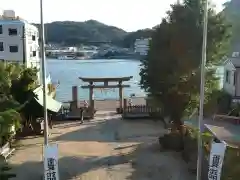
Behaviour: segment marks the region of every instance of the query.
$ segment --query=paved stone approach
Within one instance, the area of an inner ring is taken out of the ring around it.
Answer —
[[[87,122],[81,125],[77,122],[68,122],[56,125],[51,133],[50,143],[57,143],[59,146],[59,168],[61,180],[195,180],[194,176],[188,174],[184,163],[180,158],[179,154],[170,152],[160,152],[157,143],[157,137],[165,132],[160,122],[144,121],[133,122],[121,120],[119,116],[112,116]],[[17,173],[17,180],[41,180],[43,171],[42,155],[43,147],[43,138],[33,137],[20,141],[18,150],[15,153],[9,160],[13,167],[13,171]]]

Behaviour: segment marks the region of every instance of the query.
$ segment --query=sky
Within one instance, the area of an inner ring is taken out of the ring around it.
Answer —
[[[139,29],[150,28],[160,23],[162,18],[166,15],[166,11],[169,10],[171,4],[178,0],[43,0],[44,10],[44,22],[61,21],[67,20],[74,21],[85,21],[91,19],[99,21],[106,24],[116,26],[123,29],[127,31],[134,31]],[[14,10],[17,16],[19,16],[25,19],[30,22],[39,23],[40,19],[40,9],[39,11],[40,4],[40,0],[1,0],[0,7],[1,10],[7,9]],[[214,4],[216,4],[217,9],[220,10],[222,4],[227,0],[212,0]]]

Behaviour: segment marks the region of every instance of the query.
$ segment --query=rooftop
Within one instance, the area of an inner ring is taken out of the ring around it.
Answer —
[[[1,11],[0,9],[0,18],[1,24],[6,23],[10,23],[8,22],[15,23],[28,23],[27,21],[22,18],[18,16],[17,17],[14,10],[3,10]]]
[[[10,21],[12,24],[19,24],[28,23],[28,24],[30,23],[25,20],[20,18],[11,19],[7,18],[4,18],[0,16],[1,25],[2,24],[9,24]]]
[[[240,67],[240,57],[230,57],[232,58],[228,58],[228,62],[229,61],[236,67]]]

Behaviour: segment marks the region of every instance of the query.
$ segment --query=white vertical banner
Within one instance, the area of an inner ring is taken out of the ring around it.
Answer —
[[[58,160],[58,145],[56,144],[49,144],[44,147],[44,180],[59,180]]]
[[[221,178],[221,172],[224,159],[225,152],[226,148],[226,144],[224,143],[220,143],[212,142],[211,153],[210,151],[209,167],[208,176],[208,180],[220,180]]]

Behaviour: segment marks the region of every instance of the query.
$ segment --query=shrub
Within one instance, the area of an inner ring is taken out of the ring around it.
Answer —
[[[228,147],[226,151],[223,165],[222,176],[221,180],[238,180],[240,176],[240,149]]]
[[[222,170],[221,180],[238,180],[240,176],[240,149],[238,148],[233,148],[228,146],[226,150]],[[196,129],[190,128],[188,126],[188,133],[187,137],[184,142],[184,150],[183,154],[185,160],[191,160],[191,155],[193,154],[197,155],[197,135],[198,133]],[[211,146],[211,144],[213,136],[209,133],[208,132],[203,134],[203,155],[204,155],[206,159],[205,163],[208,163],[208,158],[210,154]],[[205,177],[207,172],[205,172],[207,164],[205,164],[203,169],[204,175]],[[194,163],[193,161],[193,165],[197,163],[196,158]]]
[[[226,114],[230,111],[231,107],[232,97],[227,93],[221,90],[214,90],[213,92],[208,95],[208,100],[204,107],[204,114],[207,115],[211,115],[215,113]]]

